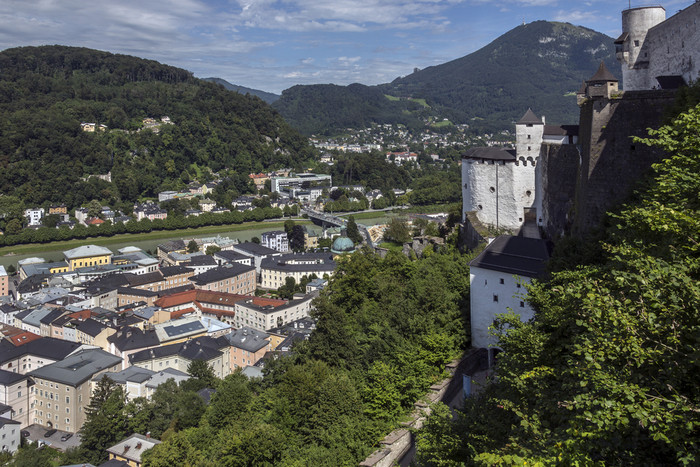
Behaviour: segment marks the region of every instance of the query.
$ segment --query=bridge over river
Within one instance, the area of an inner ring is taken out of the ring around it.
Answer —
[[[311,221],[325,229],[331,227],[339,227],[343,228],[347,226],[347,219],[332,215],[333,214],[324,213],[307,208],[301,210],[301,214],[306,214]],[[366,226],[357,222],[358,229],[368,245],[373,248],[376,246],[372,239]]]

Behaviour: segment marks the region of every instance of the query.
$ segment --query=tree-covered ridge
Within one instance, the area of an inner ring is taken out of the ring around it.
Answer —
[[[403,124],[413,128],[422,126],[420,117],[424,108],[419,103],[388,98],[380,88],[355,83],[347,86],[329,84],[307,85],[296,85],[282,92],[282,96],[272,104],[293,126],[303,133],[309,135],[313,134],[332,135],[347,128],[365,128],[373,124]]]
[[[263,380],[247,381],[243,375],[236,373],[223,379],[196,428],[170,430],[164,443],[149,452],[144,465],[154,467],[180,465],[247,465],[324,466],[357,465],[398,422],[400,418],[429,387],[443,376],[444,366],[466,346],[465,319],[468,300],[468,258],[451,249],[440,252],[429,252],[421,259],[411,259],[393,252],[383,259],[369,251],[361,251],[340,260],[338,270],[316,305],[317,327],[309,341],[296,345],[294,356],[268,362]]]
[[[671,156],[654,167],[654,176],[621,211],[609,216],[609,225],[601,240],[579,251],[594,252],[584,266],[576,267],[578,260],[552,275],[551,279],[529,288],[529,299],[537,312],[535,320],[521,324],[515,316],[505,316],[497,327],[504,352],[498,364],[498,378],[480,398],[471,399],[454,424],[444,408],[431,420],[419,443],[422,462],[427,465],[480,465],[538,463],[545,465],[698,465],[700,448],[700,352],[700,176],[700,105],[638,142],[660,147]]]
[[[613,39],[595,31],[566,23],[536,21],[512,29],[478,51],[446,63],[421,70],[379,86],[365,86],[354,84],[347,86],[323,85],[296,86],[284,91],[281,98],[273,104],[291,124],[306,134],[335,134],[348,127],[365,128],[371,123],[402,123],[410,127],[424,127],[423,118],[428,115],[446,117],[457,123],[466,123],[476,130],[485,131],[511,129],[511,122],[521,117],[524,109],[531,107],[539,114],[544,114],[549,122],[568,123],[577,121],[579,111],[574,94],[585,79],[590,79],[602,60],[615,73],[619,68],[615,59]],[[429,107],[423,107],[414,99],[424,99]]]
[[[204,166],[216,172],[228,167],[234,176],[275,167],[297,166],[313,153],[307,141],[287,125],[275,111],[259,99],[228,91],[217,85],[193,78],[189,72],[152,61],[81,48],[57,46],[11,48],[0,53],[0,193],[13,193],[29,205],[45,202],[65,203],[72,208],[92,199],[99,199],[113,206],[120,201],[131,203],[141,196],[155,196],[158,191],[178,188],[201,173]],[[149,117],[157,118],[168,116],[174,124],[161,126],[159,132],[140,131],[142,119]],[[89,133],[81,130],[81,121],[108,125],[108,131]],[[111,170],[113,184],[96,179],[82,180],[87,175],[106,173]]]

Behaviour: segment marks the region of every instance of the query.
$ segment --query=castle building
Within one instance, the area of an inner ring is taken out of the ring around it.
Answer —
[[[532,110],[528,109],[521,119],[515,123],[516,140],[515,149],[494,147],[482,147],[469,149],[462,157],[463,222],[468,212],[474,212],[477,218],[482,224],[500,229],[518,231],[526,222],[541,226],[546,220],[543,214],[542,201],[544,197],[542,190],[541,171],[537,166],[543,144],[560,145],[578,143],[578,126],[545,125],[544,118],[538,118]]]
[[[622,13],[622,34],[616,41],[616,57],[621,63],[623,83],[626,91],[657,89],[673,89],[685,84],[689,84],[700,77],[700,69],[698,64],[700,60],[700,30],[697,23],[700,18],[700,3],[696,2],[666,20],[666,10],[660,6],[650,6],[626,9]]]

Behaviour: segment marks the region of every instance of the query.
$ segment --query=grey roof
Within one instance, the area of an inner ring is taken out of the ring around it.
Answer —
[[[589,80],[589,82],[604,81],[616,81],[614,82],[620,81],[606,68],[604,61],[601,62],[597,71]]]
[[[41,323],[41,319],[43,318],[53,311],[53,308],[43,307],[33,310],[28,314],[23,318],[22,317],[22,322],[33,326],[40,327]]]
[[[204,400],[205,404],[209,404],[210,401],[213,395],[215,394],[216,390],[212,388],[204,388],[198,391],[197,390],[197,394]]]
[[[331,253],[290,253],[263,259],[261,263],[261,269],[275,270],[285,272],[295,272],[334,271],[336,264]]]
[[[545,125],[543,135],[560,135],[562,136],[567,135],[578,135],[579,131],[579,125]]]
[[[132,382],[141,383],[147,381],[157,372],[136,366],[131,366],[119,372],[108,372],[98,375],[93,378],[93,381],[97,381],[106,375],[109,378],[116,383],[121,384],[125,384],[128,382]]]
[[[234,246],[233,248],[234,250],[249,256],[261,256],[274,255],[280,253],[275,250],[265,247],[256,243],[250,242],[245,242]]]
[[[216,265],[217,263],[214,258],[210,256],[205,254],[206,255],[193,256],[186,264],[189,266],[197,266]]]
[[[467,150],[462,156],[462,158],[473,159],[482,159],[495,160],[512,161],[516,161],[516,153],[515,149],[504,148],[500,147],[478,147]]]
[[[159,296],[158,292],[146,290],[130,287],[119,287],[117,292],[121,295],[127,295],[143,297],[150,297]]]
[[[24,355],[32,355],[49,359],[53,361],[64,359],[69,354],[82,345],[79,343],[67,341],[50,337],[41,337],[15,348],[12,344],[0,351],[0,364],[20,357]]]
[[[82,321],[77,325],[76,329],[85,334],[95,337],[106,328],[103,324],[91,318]]]
[[[498,237],[485,248],[475,259],[470,262],[470,267],[477,267],[527,277],[539,277],[545,272],[545,264],[549,257],[546,241],[538,239],[503,235]]]
[[[214,339],[208,336],[202,336],[185,342],[177,343],[140,351],[133,354],[129,357],[132,364],[153,359],[176,355],[189,360],[201,360],[208,361],[222,355],[220,349],[229,345],[228,341],[223,337]]]
[[[182,240],[173,240],[157,246],[157,248],[167,253],[173,251],[182,250],[186,248],[186,243]]]
[[[201,321],[197,320],[189,320],[180,324],[167,324],[162,326],[163,332],[169,337],[174,337],[199,331],[206,330],[206,328]]]
[[[188,279],[196,284],[201,285],[235,277],[255,270],[255,267],[238,263],[231,263],[219,267],[213,268],[200,274],[191,277]]]
[[[105,255],[112,255],[112,251],[104,247],[99,246],[95,245],[85,245],[69,250],[63,252],[66,259],[75,259],[94,256]]]
[[[108,342],[114,345],[118,350],[122,352],[135,349],[151,347],[159,345],[159,340],[155,331],[153,330],[144,331],[135,327],[125,327],[115,333],[107,338]]]
[[[160,271],[156,271],[148,273],[139,275],[131,273],[124,274],[126,280],[130,287],[133,287],[162,281],[163,277]]]
[[[542,120],[535,115],[533,111],[529,108],[520,120],[515,123],[518,124],[543,124]]]
[[[170,266],[168,267],[160,267],[160,271],[163,277],[169,277],[177,275],[188,274],[191,270],[183,266]]]
[[[269,334],[246,326],[224,336],[229,341],[231,346],[251,352],[255,352],[269,345]]]
[[[235,251],[229,250],[224,250],[218,252],[214,254],[214,258],[218,257],[226,261],[235,261],[244,259],[248,259],[251,257]]]
[[[170,367],[164,369],[153,374],[146,384],[146,387],[151,388],[156,388],[170,379],[172,379],[177,383],[188,379],[191,377],[186,373],[181,371]]]
[[[28,376],[23,374],[16,373],[9,371],[0,369],[0,385],[5,385],[5,386],[14,384],[20,381],[28,378]]]
[[[61,360],[32,371],[27,374],[35,377],[45,379],[73,386],[79,385],[93,377],[96,373],[121,363],[121,358],[108,353],[100,349],[89,349],[80,351]]]
[[[125,439],[114,445],[106,449],[106,451],[112,454],[140,463],[142,454],[147,450],[152,448],[156,445],[161,443],[161,441],[154,438],[150,438],[140,434],[134,433],[129,438]]]
[[[0,427],[2,427],[6,425],[13,424],[19,425],[20,423],[19,421],[10,419],[4,417],[0,417]]]
[[[40,319],[40,324],[50,324],[65,314],[66,310],[62,308],[53,308],[50,312]]]

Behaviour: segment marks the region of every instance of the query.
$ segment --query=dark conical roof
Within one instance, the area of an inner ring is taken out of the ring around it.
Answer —
[[[614,82],[620,81],[608,70],[603,61],[601,61],[600,65],[596,73],[588,81],[616,81]]]
[[[543,124],[543,123],[540,118],[539,119],[529,107],[527,111],[524,115],[520,120],[515,123],[517,124]]]

